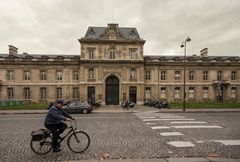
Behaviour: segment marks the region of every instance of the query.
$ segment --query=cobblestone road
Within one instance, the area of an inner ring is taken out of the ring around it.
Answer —
[[[50,153],[44,156],[35,155],[30,149],[29,145],[31,130],[42,127],[45,115],[41,114],[24,114],[0,115],[0,128],[1,132],[0,137],[0,161],[6,162],[15,161],[58,161],[77,160],[100,159],[106,156],[110,159],[131,159],[154,158],[181,157],[200,157],[213,156],[229,158],[240,158],[240,145],[225,145],[218,142],[213,142],[210,140],[240,140],[240,113],[206,113],[194,114],[190,113],[170,114],[188,118],[194,118],[195,121],[203,121],[208,123],[205,125],[215,125],[223,127],[219,129],[178,129],[173,127],[172,121],[155,121],[151,126],[152,121],[150,122],[143,121],[144,119],[161,119],[161,115],[166,113],[127,113],[95,113],[84,115],[75,115],[76,117],[79,129],[83,130],[89,134],[91,139],[91,144],[88,150],[81,154],[77,154],[70,151],[65,143],[63,143],[61,153]],[[178,137],[163,136],[159,134],[167,130],[159,129],[152,129],[153,126],[164,126],[169,127],[168,132],[181,132],[184,136]],[[189,141],[195,145],[195,147],[175,147],[169,144],[172,141]]]

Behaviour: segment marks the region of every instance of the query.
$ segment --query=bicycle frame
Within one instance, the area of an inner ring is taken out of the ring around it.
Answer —
[[[71,123],[71,120],[70,123],[71,126],[67,127],[67,129],[70,129],[66,135],[64,136],[63,137],[59,142],[59,144],[67,137],[72,133],[76,133],[74,132],[78,129],[76,127],[75,129]],[[76,125],[76,120],[74,120],[75,122]]]

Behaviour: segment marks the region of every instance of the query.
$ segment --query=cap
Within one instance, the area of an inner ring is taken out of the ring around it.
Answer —
[[[64,100],[60,99],[56,99],[55,102],[57,104],[59,104],[64,105]]]

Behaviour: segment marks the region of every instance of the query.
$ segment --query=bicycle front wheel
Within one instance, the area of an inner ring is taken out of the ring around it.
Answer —
[[[30,146],[33,152],[39,155],[44,155],[51,151],[52,147],[52,139],[50,135],[49,136],[39,141],[37,141],[31,140]]]
[[[70,150],[76,153],[80,153],[83,152],[89,147],[90,143],[90,139],[88,134],[82,131],[77,131],[73,133],[69,136],[69,137],[67,141],[67,144]]]

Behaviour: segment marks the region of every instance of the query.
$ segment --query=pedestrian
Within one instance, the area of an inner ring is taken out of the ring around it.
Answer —
[[[62,109],[64,105],[64,100],[58,99],[57,99],[54,104],[49,110],[46,116],[44,123],[45,127],[50,130],[53,136],[52,141],[53,152],[57,152],[61,151],[60,146],[60,145],[58,142],[59,139],[61,139],[63,138],[59,135],[64,132],[64,130],[68,127],[66,126],[68,125],[61,121],[69,121],[74,120],[74,118]]]

